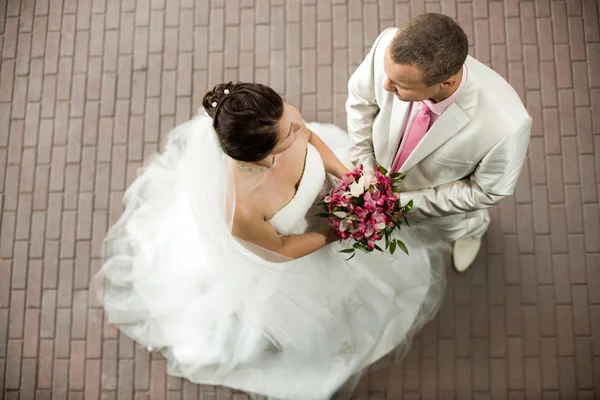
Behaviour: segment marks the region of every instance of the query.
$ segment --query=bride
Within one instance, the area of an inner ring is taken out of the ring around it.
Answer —
[[[405,227],[399,234],[411,254],[361,253],[348,261],[339,251],[349,244],[339,242],[332,229],[316,218],[315,204],[348,169],[335,154],[343,157],[350,143],[346,133],[333,125],[303,123],[300,113],[269,87],[253,83],[221,84],[205,94],[203,102],[205,112],[171,131],[165,150],[147,165],[125,194],[125,212],[110,230],[105,241],[105,264],[95,279],[109,322],[117,325],[125,334],[152,351],[160,351],[168,361],[168,373],[200,384],[221,385],[277,399],[328,399],[350,387],[365,368],[392,351],[406,351],[412,337],[436,312],[443,292],[443,271],[449,259],[450,247],[423,226]]]

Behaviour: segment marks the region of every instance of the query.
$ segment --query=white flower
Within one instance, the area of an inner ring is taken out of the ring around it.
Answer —
[[[339,231],[342,232],[343,232],[347,230],[348,229],[348,225],[347,220],[343,220],[340,222]]]
[[[350,190],[350,194],[354,197],[359,197],[364,193],[365,189],[363,184],[360,181],[352,183],[349,187]]]
[[[347,217],[348,215],[348,213],[341,211],[338,211],[333,213],[333,215],[337,217],[342,219]]]
[[[364,174],[364,175],[360,177],[358,181],[353,183],[349,186],[351,195],[354,197],[359,197],[367,190],[368,190],[372,182],[372,178],[366,174]]]
[[[365,173],[359,180],[358,183],[362,185],[366,191],[370,186],[372,183],[373,178]]]

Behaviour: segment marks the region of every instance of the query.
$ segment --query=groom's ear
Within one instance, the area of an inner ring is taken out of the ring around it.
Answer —
[[[440,84],[440,88],[443,89],[448,89],[454,86],[457,82],[457,80],[455,76],[452,76],[450,77]]]

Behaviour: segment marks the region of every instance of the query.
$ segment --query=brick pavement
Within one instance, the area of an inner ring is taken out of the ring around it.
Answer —
[[[198,399],[244,399],[245,395],[221,388],[200,387],[165,376],[165,361],[140,349],[104,322],[102,312],[89,292],[88,280],[99,267],[99,246],[107,227],[119,216],[122,193],[146,157],[156,151],[165,132],[191,116],[206,88],[225,80],[267,82],[303,111],[305,118],[345,125],[346,82],[379,32],[424,11],[443,12],[459,20],[471,40],[471,53],[507,78],[522,96],[534,120],[530,152],[516,195],[492,210],[493,219],[484,250],[473,268],[463,276],[451,275],[446,299],[438,318],[424,329],[403,364],[389,366],[363,379],[356,395],[361,399],[591,399],[600,397],[600,224],[598,196],[600,177],[600,33],[597,1],[372,0],[0,0],[0,207],[0,393],[7,399]]]

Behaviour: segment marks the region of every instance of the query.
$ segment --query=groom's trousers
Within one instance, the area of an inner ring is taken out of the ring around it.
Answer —
[[[448,216],[428,219],[419,223],[423,225],[427,226],[434,230],[442,239],[450,242],[454,242],[460,239],[481,239],[488,229],[490,222],[490,216],[487,209],[484,209],[476,211]]]

